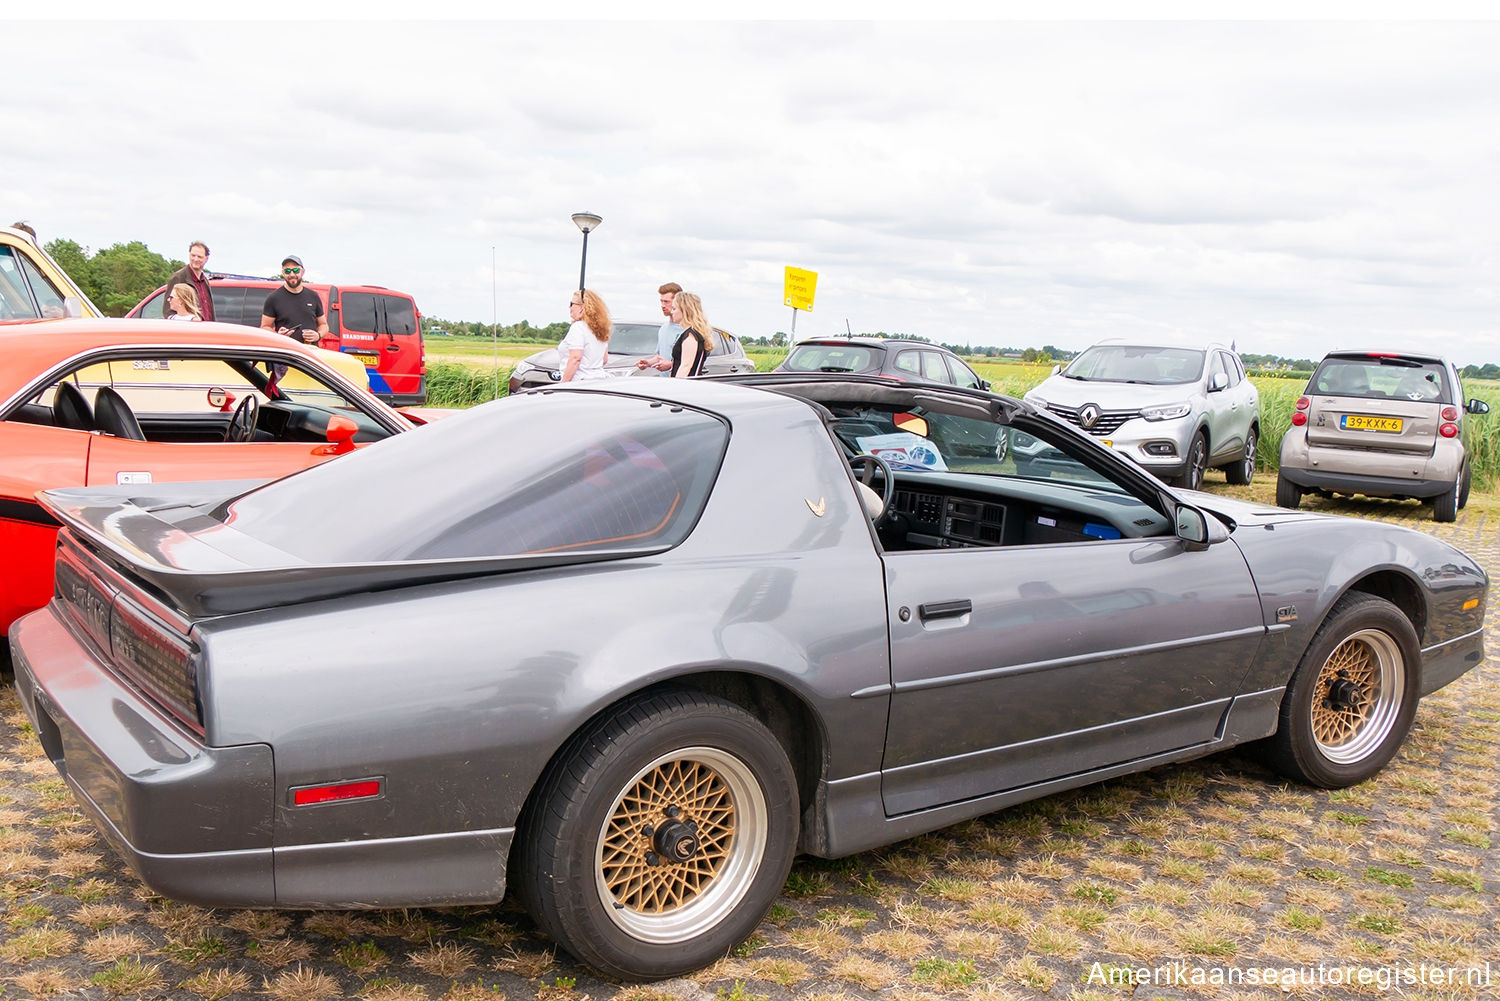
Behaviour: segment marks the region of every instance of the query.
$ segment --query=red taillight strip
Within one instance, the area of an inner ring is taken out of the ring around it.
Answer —
[[[293,806],[303,806],[380,797],[382,793],[382,779],[374,778],[326,785],[302,787],[291,790]]]

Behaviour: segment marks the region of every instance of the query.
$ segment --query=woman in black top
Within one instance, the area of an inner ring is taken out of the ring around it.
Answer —
[[[703,373],[707,355],[714,349],[713,328],[709,325],[703,312],[701,301],[696,294],[680,292],[675,295],[670,318],[684,328],[672,349],[672,366],[669,374],[673,377],[694,377]]]

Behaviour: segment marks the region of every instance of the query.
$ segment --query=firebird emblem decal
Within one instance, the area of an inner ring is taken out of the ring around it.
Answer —
[[[820,518],[824,516],[826,511],[826,498],[820,497],[816,503],[810,499],[804,499],[810,511],[816,516]]]

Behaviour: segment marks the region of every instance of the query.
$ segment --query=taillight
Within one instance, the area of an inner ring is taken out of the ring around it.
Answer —
[[[1299,410],[1294,412],[1291,418],[1292,425],[1299,427],[1306,425],[1308,418],[1305,412]]]
[[[1445,406],[1441,411],[1441,420],[1449,422],[1453,422],[1458,420],[1458,411],[1456,407],[1450,406]]]
[[[1451,423],[1442,423],[1439,428],[1439,434],[1446,438],[1453,438],[1458,436],[1459,432],[1459,428],[1457,424]]]
[[[1309,409],[1310,405],[1310,401],[1308,397],[1302,395],[1296,402],[1295,406],[1297,411],[1305,411]]]

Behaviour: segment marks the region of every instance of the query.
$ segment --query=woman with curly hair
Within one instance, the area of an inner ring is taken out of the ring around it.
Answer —
[[[683,328],[683,332],[678,338],[672,349],[672,367],[669,374],[673,377],[689,377],[702,375],[707,355],[714,349],[713,328],[705,318],[700,298],[695,294],[680,291],[674,298],[671,314],[671,319]]]
[[[605,303],[594,291],[585,289],[573,292],[570,297],[569,310],[571,325],[567,334],[559,346],[559,353],[565,359],[560,381],[600,379],[606,376],[604,367],[608,359],[608,343],[612,330],[611,320]]]

